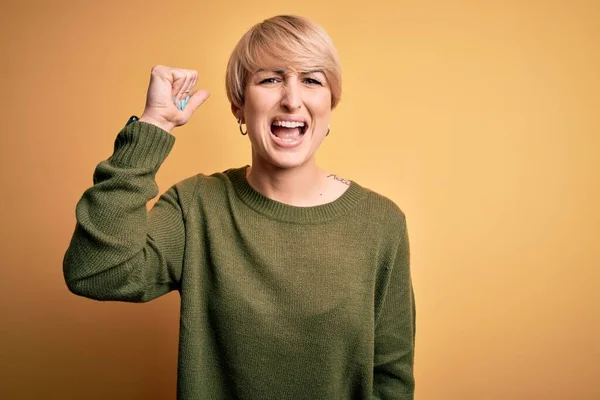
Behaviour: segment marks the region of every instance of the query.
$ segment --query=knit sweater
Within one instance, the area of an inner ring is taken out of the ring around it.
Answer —
[[[93,186],[86,190],[76,207],[77,225],[64,258],[64,276],[69,289],[76,294],[99,300],[146,302],[177,289],[181,299],[177,399],[227,399],[272,400],[413,399],[414,382],[413,369],[415,310],[409,267],[409,248],[404,214],[392,201],[354,182],[332,203],[310,207],[295,207],[269,199],[250,186],[245,176],[246,166],[207,176],[200,173],[171,186],[148,212],[146,203],[159,194],[155,175],[174,144],[174,136],[150,124],[135,122],[125,127],[117,136],[113,155],[95,167]]]

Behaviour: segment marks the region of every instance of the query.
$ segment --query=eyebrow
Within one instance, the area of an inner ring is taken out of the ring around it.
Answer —
[[[305,75],[308,74],[316,73],[320,73],[324,74],[324,71],[319,69],[315,70],[302,71],[301,74]]]
[[[320,73],[324,74],[324,71],[319,69],[315,70],[301,71],[300,74],[303,75],[307,75],[315,73]],[[282,76],[286,74],[286,71],[281,69],[277,70],[275,70],[269,71],[279,75],[281,75]],[[266,70],[264,69],[259,69],[256,73],[266,72]]]

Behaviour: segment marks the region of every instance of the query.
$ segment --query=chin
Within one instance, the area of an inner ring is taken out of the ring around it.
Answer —
[[[279,168],[286,169],[292,169],[299,168],[303,166],[307,163],[305,159],[296,159],[292,157],[288,157],[288,158],[273,160],[272,164],[277,167]]]
[[[306,158],[305,154],[292,153],[290,154],[280,154],[272,155],[265,160],[263,160],[277,168],[286,169],[294,169],[302,167],[308,164],[310,160]]]

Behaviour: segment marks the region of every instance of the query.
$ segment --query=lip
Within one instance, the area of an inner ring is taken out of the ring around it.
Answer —
[[[297,147],[301,145],[304,139],[304,135],[301,135],[298,140],[291,141],[283,140],[272,134],[270,136],[273,142],[277,147],[284,148],[288,149]]]
[[[300,122],[304,123],[306,128],[308,126],[307,121],[307,119],[302,116],[296,115],[286,114],[288,115],[283,114],[285,115],[278,115],[271,119],[270,124],[271,126],[274,122],[279,121]]]

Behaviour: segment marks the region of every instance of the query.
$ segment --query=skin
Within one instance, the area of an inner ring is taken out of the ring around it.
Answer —
[[[198,75],[196,71],[192,70],[168,67],[160,65],[157,65],[152,68],[150,79],[150,83],[147,92],[144,112],[140,118],[140,121],[153,124],[170,133],[173,133],[174,128],[185,125],[199,106],[207,100],[210,95],[209,91],[203,90],[194,91]],[[189,95],[191,95],[188,105],[183,111],[178,110],[173,101],[174,96],[177,100],[185,99]]]
[[[265,59],[260,69],[249,75],[245,90],[245,103],[239,107],[232,105],[232,111],[235,117],[245,122],[252,149],[252,166],[248,168],[247,177],[252,187],[267,197],[286,204],[297,206],[314,206],[334,201],[348,188],[349,182],[318,168],[315,155],[326,135],[331,114],[331,94],[324,73],[314,70],[306,71],[302,70],[296,71],[277,60]],[[172,134],[175,128],[188,122],[194,112],[210,95],[206,90],[194,90],[197,80],[197,71],[159,66],[152,68],[145,109],[140,121],[156,125]],[[276,145],[272,139],[271,122],[274,116],[302,116],[308,125],[301,145],[295,148],[283,148]],[[185,99],[188,95],[192,95],[183,111],[177,109],[172,100]]]

